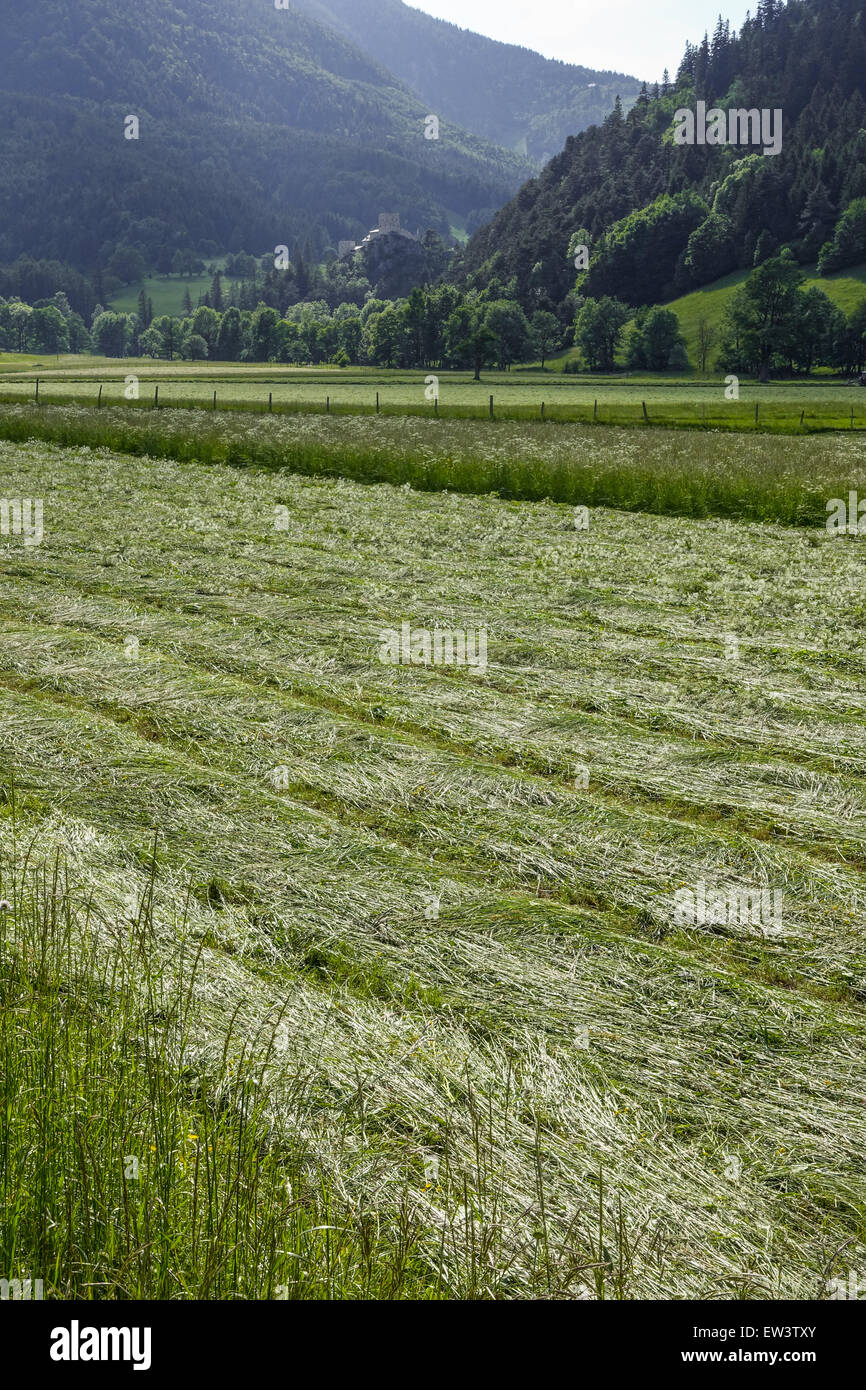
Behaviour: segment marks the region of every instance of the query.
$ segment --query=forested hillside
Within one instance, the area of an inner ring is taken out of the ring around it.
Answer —
[[[565,309],[566,298],[575,286],[574,246],[586,243],[591,262],[577,283],[583,295],[610,295],[635,305],[657,302],[758,263],[788,244],[803,264],[821,258],[823,271],[858,263],[866,254],[866,206],[856,202],[866,194],[866,103],[862,92],[866,65],[866,2],[851,0],[760,0],[756,16],[735,36],[721,18],[712,36],[687,49],[675,79],[666,89],[644,92],[627,115],[618,106],[603,123],[567,140],[565,149],[470,241],[455,276],[477,284],[513,282],[524,309]],[[774,156],[748,146],[674,145],[673,113],[700,100],[711,106],[783,110],[783,149]]]
[[[433,17],[398,0],[296,0],[302,10],[346,35],[364,51],[373,55],[429,104],[429,111],[449,118],[476,134],[509,148],[520,147],[533,159],[546,160],[563,145],[567,137],[606,117],[618,94],[626,108],[637,98],[640,83],[633,77],[548,59],[533,51],[487,38]]]
[[[86,271],[107,259],[118,244],[135,246],[150,260],[178,248],[256,250],[309,238],[314,253],[368,230],[381,210],[397,211],[410,228],[430,226],[447,233],[450,217],[500,205],[530,168],[518,158],[444,122],[439,142],[424,140],[425,105],[385,69],[344,38],[295,9],[277,10],[271,0],[140,0],[51,0],[29,7],[3,0],[0,6],[0,175],[4,192],[4,215],[0,231],[0,264],[25,251],[37,258],[52,257]],[[140,120],[140,139],[125,139],[123,122],[132,113]]]

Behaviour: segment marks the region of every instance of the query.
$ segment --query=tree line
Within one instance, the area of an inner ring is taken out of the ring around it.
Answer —
[[[532,357],[545,359],[562,344],[563,332],[557,317],[540,310],[528,318],[519,304],[495,285],[482,292],[461,290],[450,284],[413,289],[407,297],[391,301],[369,296],[362,305],[344,300],[332,308],[325,299],[300,301],[288,306],[284,312],[260,299],[254,308],[205,303],[181,315],[154,315],[151,302],[142,290],[135,314],[96,306],[89,327],[61,292],[32,306],[17,300],[0,300],[0,350],[43,353],[87,352],[117,358],[146,356],[167,360],[353,365],[473,368],[477,375],[485,365],[503,369]],[[207,298],[224,304],[221,275],[216,274]]]
[[[0,300],[0,350],[52,354],[72,352],[172,360],[457,369],[510,368],[513,364],[547,359],[574,344],[580,352],[566,363],[566,370],[613,371],[623,362],[629,370],[658,372],[691,370],[686,346],[675,311],[657,305],[634,308],[612,296],[570,296],[570,318],[539,309],[528,316],[516,298],[515,287],[494,281],[482,292],[445,283],[415,288],[405,298],[381,299],[357,282],[363,300],[296,299],[282,310],[263,296],[285,297],[288,283],[272,267],[226,289],[219,270],[197,308],[186,294],[187,309],[180,315],[154,315],[151,301],[142,289],[135,314],[95,305],[90,322],[72,308],[64,290],[31,305],[15,297]],[[860,373],[866,356],[866,296],[846,315],[817,286],[803,287],[804,275],[788,249],[760,265],[732,295],[720,326],[699,320],[696,365],[704,373],[710,368],[767,379],[772,375],[807,373],[818,367]],[[338,271],[345,289],[355,272],[344,265]],[[316,282],[333,294],[336,283],[326,277]],[[249,272],[257,263],[251,258],[239,268]]]

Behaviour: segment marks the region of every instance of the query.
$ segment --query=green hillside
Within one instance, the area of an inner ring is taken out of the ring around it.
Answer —
[[[714,363],[726,308],[735,291],[745,282],[751,271],[737,270],[700,289],[686,294],[666,303],[664,307],[671,309],[677,316],[693,369],[697,366],[698,327],[702,317],[715,330],[716,340],[710,354],[710,363]],[[815,265],[801,267],[804,275],[803,290],[815,287],[824,292],[840,310],[847,314],[866,296],[866,263],[826,276],[818,276]],[[575,347],[550,357],[547,361],[549,371],[562,371],[566,363],[581,359],[580,350]],[[629,322],[625,327],[621,347],[617,355],[618,363],[624,364],[633,324]]]
[[[366,53],[372,54],[426,102],[430,111],[450,119],[483,138],[508,148],[521,149],[534,160],[545,161],[564,145],[568,137],[604,119],[619,95],[626,110],[637,100],[640,84],[636,78],[545,58],[529,49],[493,40],[431,16],[398,0],[296,0],[297,6],[317,20],[343,34]]]
[[[445,234],[451,218],[500,205],[531,170],[528,162],[443,120],[439,142],[423,139],[428,105],[349,40],[293,9],[276,11],[271,0],[252,0],[239,8],[229,0],[140,0],[134,7],[117,0],[47,0],[37,7],[4,7],[0,68],[0,161],[5,213],[0,228],[0,265],[25,253],[91,271],[120,243],[138,248],[151,265],[175,249],[237,250],[309,241],[313,256],[345,237],[363,236],[382,210],[399,213],[408,228],[433,227]],[[139,119],[138,139],[124,138],[128,115]]]
[[[658,304],[716,281],[720,275],[749,268],[786,244],[802,265],[813,264],[852,202],[866,195],[866,105],[862,87],[866,56],[866,0],[759,0],[756,14],[735,33],[721,17],[712,35],[696,46],[688,44],[674,81],[644,93],[627,113],[618,105],[605,121],[567,139],[564,149],[474,236],[453,270],[455,280],[482,288],[492,280],[514,287],[525,312],[543,309],[565,316],[576,283],[573,245],[587,245],[588,265],[577,274],[579,292],[596,300],[608,295],[634,306]],[[776,148],[738,130],[722,144],[675,142],[675,112],[682,107],[693,111],[698,101],[723,109],[784,111],[784,138]],[[857,264],[864,258],[859,248],[845,259]]]
[[[128,313],[135,312],[138,306],[138,297],[142,288],[152,304],[154,316],[166,315],[179,316],[183,313],[184,298],[188,290],[194,308],[198,306],[199,300],[211,287],[213,277],[206,273],[201,275],[185,276],[154,275],[123,289],[109,299],[110,307],[116,311]],[[235,281],[223,276],[223,289],[226,294]]]
[[[720,334],[726,307],[735,291],[748,277],[749,271],[740,269],[701,289],[675,299],[666,306],[676,313],[687,345],[690,359],[694,366],[697,361],[698,322],[703,318]],[[815,287],[823,291],[839,309],[848,314],[866,295],[866,263],[825,277],[818,276],[814,265],[803,267],[804,276],[803,289]]]

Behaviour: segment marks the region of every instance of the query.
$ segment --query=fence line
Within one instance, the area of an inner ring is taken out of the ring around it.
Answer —
[[[602,427],[701,428],[740,431],[751,427],[769,433],[814,433],[866,429],[866,411],[858,417],[856,408],[822,402],[823,408],[801,411],[771,402],[755,403],[752,417],[746,404],[719,405],[718,411],[708,414],[706,402],[657,402],[651,418],[645,400],[601,402],[551,404],[545,401],[529,404],[509,403],[496,407],[494,394],[489,394],[486,410],[481,403],[441,406],[438,397],[434,399],[434,414],[440,418],[506,421],[540,421],[555,423],[594,424]],[[229,396],[218,402],[215,389],[209,407],[228,413],[326,414],[365,415],[385,413],[394,416],[418,417],[430,414],[427,406],[408,402],[383,403],[377,391],[374,404],[333,401],[330,395],[318,400],[290,400],[274,403],[272,390],[265,401]],[[42,379],[35,379],[35,396],[26,396],[23,391],[7,393],[0,378],[0,406],[18,404],[93,406],[93,397],[77,393],[46,393]],[[151,409],[206,410],[206,398],[182,397],[160,401],[160,385],[155,383]],[[115,400],[106,396],[108,407],[141,408],[148,404],[142,399],[127,400],[122,394]],[[96,407],[102,407],[105,383],[99,383]]]

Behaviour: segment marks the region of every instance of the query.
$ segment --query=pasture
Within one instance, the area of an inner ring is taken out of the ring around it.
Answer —
[[[151,303],[154,316],[167,315],[180,316],[184,311],[185,296],[188,292],[193,306],[197,307],[199,302],[211,288],[214,277],[206,272],[199,275],[153,275],[117,291],[109,300],[109,307],[117,312],[132,313],[137,312],[139,295],[143,291]],[[236,280],[223,276],[223,291],[228,292]],[[223,256],[209,261],[222,271],[225,261]]]
[[[863,480],[857,441],[600,431],[443,421],[205,418],[66,409],[3,410],[2,494],[43,500],[42,541],[4,534],[0,737],[0,1019],[11,1127],[0,1161],[2,1243],[64,1296],[366,1298],[826,1298],[831,1280],[866,1266],[862,1156],[866,859],[864,540],[823,530],[820,489]],[[462,484],[490,453],[497,468],[601,480],[636,509],[592,504],[577,526],[572,496],[519,500]],[[484,665],[382,661],[383,633],[413,629],[486,634]],[[780,894],[773,920],[680,911],[681,893]],[[764,519],[715,514],[700,502],[728,488]]]
[[[500,419],[531,420],[742,431],[748,429],[791,434],[866,428],[866,389],[826,375],[803,381],[739,382],[736,398],[727,399],[725,379],[628,375],[590,377],[521,368],[508,372],[485,371],[480,382],[469,372],[369,368],[295,367],[267,364],[205,363],[79,358],[69,363],[59,357],[17,369],[8,361],[0,371],[0,405],[38,401],[43,404],[123,405],[135,410],[162,407],[284,413],[383,414],[482,420],[492,414]]]

